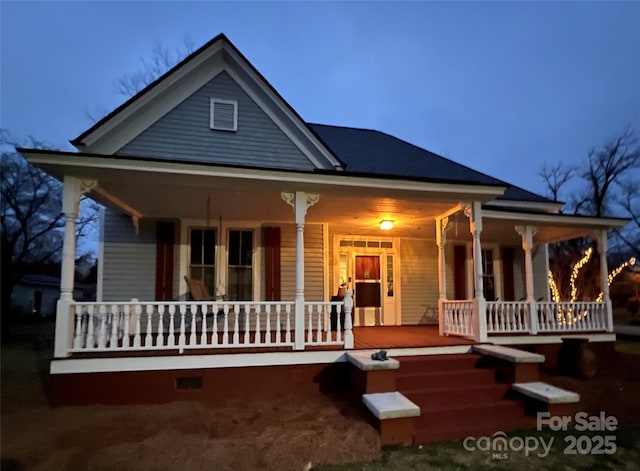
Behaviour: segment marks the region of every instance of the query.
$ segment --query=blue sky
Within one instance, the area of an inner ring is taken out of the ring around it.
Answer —
[[[574,163],[583,160],[591,147],[601,145],[629,124],[640,130],[640,2],[443,2],[336,2],[236,3],[212,2],[0,2],[1,25],[1,126],[19,137],[31,136],[70,151],[69,141],[91,125],[84,111],[111,110],[125,99],[114,92],[113,80],[139,69],[140,59],[149,55],[156,40],[171,49],[180,47],[186,34],[199,46],[223,31],[306,121],[378,129],[535,192],[545,191],[537,174],[542,163],[563,160]]]

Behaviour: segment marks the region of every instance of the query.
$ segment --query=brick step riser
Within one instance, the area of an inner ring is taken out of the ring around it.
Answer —
[[[470,387],[495,384],[495,372],[492,370],[470,370],[468,371],[453,371],[445,373],[404,375],[400,372],[396,377],[396,386],[398,390],[414,390],[418,389],[427,390],[439,389],[455,387]]]
[[[422,408],[425,407],[446,407],[452,404],[467,404],[471,405],[479,403],[490,402],[497,402],[505,399],[510,389],[509,385],[496,384],[488,387],[482,387],[458,389],[445,389],[436,391],[422,390],[411,390],[407,389],[399,391]]]
[[[399,358],[400,364],[399,372],[404,373],[439,372],[443,372],[455,370],[472,370],[478,365],[480,358],[475,356],[467,355],[451,358],[442,358],[436,355],[432,359],[416,358],[412,357],[407,359]]]
[[[477,425],[467,424],[466,428],[464,425],[454,428],[417,428],[414,433],[414,440],[415,444],[431,443],[440,441],[461,440],[469,436],[477,437],[484,436],[492,436],[499,431],[507,433],[519,430],[530,430],[536,428],[535,419],[526,418],[524,419],[507,421],[495,423]]]
[[[417,417],[415,423],[417,429],[431,426],[434,424],[447,424],[447,426],[464,426],[469,424],[498,423],[508,423],[512,420],[527,419],[527,416],[523,407],[519,402],[511,401],[502,401],[500,402],[483,404],[479,406],[475,406],[452,408],[431,409],[421,408],[421,415]],[[454,403],[451,407],[455,407]]]

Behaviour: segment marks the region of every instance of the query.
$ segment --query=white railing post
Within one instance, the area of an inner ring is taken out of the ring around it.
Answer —
[[[597,239],[600,262],[600,268],[601,290],[603,294],[602,301],[606,309],[607,329],[608,333],[613,331],[612,305],[611,305],[608,275],[608,265],[606,255],[608,248],[607,230],[600,230]]]
[[[533,244],[533,237],[538,231],[538,227],[527,225],[523,226],[519,225],[515,227],[515,231],[521,236],[522,242],[522,246],[525,256],[525,274],[526,296],[529,311],[530,327],[530,333],[534,335],[538,333],[538,324],[536,307],[535,303],[532,256]]]
[[[486,302],[484,297],[478,297],[474,299],[474,307],[475,313],[473,325],[473,329],[474,339],[479,342],[487,342],[487,335]]]
[[[533,335],[537,335],[539,330],[538,321],[538,313],[537,309],[538,309],[536,301],[529,301],[528,304],[529,313],[530,327],[530,333]]]
[[[344,349],[354,349],[354,338],[352,328],[352,313],[354,304],[351,290],[347,288],[345,292],[344,303],[345,318],[344,323]],[[338,320],[340,315],[338,311]]]

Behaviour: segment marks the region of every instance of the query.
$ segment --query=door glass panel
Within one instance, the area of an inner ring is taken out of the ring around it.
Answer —
[[[393,255],[387,255],[387,296],[394,296],[394,287],[393,266]]]

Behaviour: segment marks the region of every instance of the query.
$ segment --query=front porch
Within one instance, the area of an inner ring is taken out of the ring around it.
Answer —
[[[552,343],[563,337],[574,335],[603,335],[610,339],[612,327],[605,303],[591,302],[490,302],[473,300],[440,302],[439,325],[424,325],[353,327],[351,320],[353,307],[352,294],[348,290],[344,302],[306,302],[302,322],[295,323],[295,302],[164,302],[86,303],[74,302],[69,307],[70,337],[74,340],[67,353],[76,358],[134,355],[213,354],[291,352],[295,350],[328,351],[445,347],[470,345],[480,342],[503,344]],[[303,338],[301,349],[296,346],[295,338]]]

